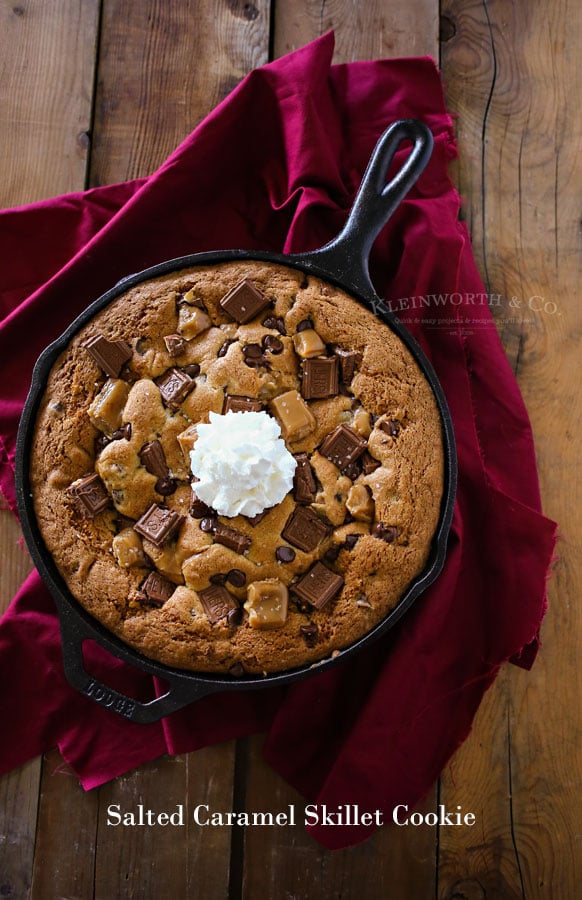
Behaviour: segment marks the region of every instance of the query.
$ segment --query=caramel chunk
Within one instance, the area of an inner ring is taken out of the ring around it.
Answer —
[[[303,600],[309,603],[317,609],[321,609],[331,600],[336,597],[343,586],[344,580],[342,576],[329,569],[322,562],[317,562],[312,567],[293,587],[294,592]]]
[[[176,512],[159,506],[157,504],[153,504],[133,526],[136,531],[156,546],[158,548],[173,536],[183,521],[183,517]]]
[[[194,448],[197,437],[197,426],[193,424],[177,435],[177,440],[180,446],[188,467],[190,467],[190,453]]]
[[[281,426],[283,437],[290,442],[301,440],[316,428],[316,420],[297,390],[291,390],[278,396],[271,401],[270,405]]]
[[[250,321],[269,305],[269,301],[255,286],[251,281],[244,279],[219,301],[221,308],[240,324],[245,324]]]
[[[119,532],[113,539],[112,544],[113,554],[118,564],[124,568],[128,568],[136,566],[146,566],[146,560],[143,550],[140,538],[131,526]]]
[[[178,323],[178,330],[181,336],[187,340],[191,340],[211,327],[212,323],[210,318],[206,312],[195,306],[184,305],[180,307]]]
[[[292,339],[297,355],[304,359],[307,359],[319,356],[326,352],[326,345],[316,331],[312,328],[307,328],[294,334]]]
[[[93,518],[105,509],[110,506],[110,498],[104,484],[98,474],[94,473],[86,476],[80,479],[71,484],[68,490],[77,503],[79,507],[89,518]]]
[[[259,629],[269,629],[282,627],[287,619],[288,593],[286,586],[280,581],[276,579],[257,581],[250,584],[247,590],[247,599],[243,607],[248,613],[250,626]]]
[[[375,505],[368,487],[362,484],[354,484],[350,489],[347,499],[346,506],[350,514],[357,520],[367,522],[373,522]]]
[[[106,381],[101,390],[95,397],[87,410],[90,420],[98,430],[111,437],[122,425],[122,413],[128,397],[130,388],[124,380],[111,378]]]
[[[102,335],[98,335],[86,341],[83,345],[97,363],[108,376],[115,378],[118,376],[123,366],[132,357],[132,350],[130,344],[124,340],[110,341]]]

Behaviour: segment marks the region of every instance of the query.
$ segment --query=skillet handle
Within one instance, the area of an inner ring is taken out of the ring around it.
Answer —
[[[82,694],[98,704],[115,712],[130,721],[141,724],[153,723],[204,696],[225,689],[225,686],[200,681],[184,683],[183,679],[176,679],[165,673],[155,673],[170,685],[166,693],[148,702],[142,702],[128,696],[93,677],[86,671],[83,656],[83,640],[94,638],[86,630],[81,622],[60,617],[60,621],[62,640],[64,673],[69,683]],[[101,640],[99,645],[104,646]]]
[[[336,281],[371,299],[376,295],[369,274],[369,256],[374,241],[392,214],[421,174],[429,160],[434,143],[431,131],[425,124],[417,120],[409,119],[394,122],[380,138],[372,154],[345,225],[337,237],[323,247],[310,253],[300,254],[300,262],[309,269],[313,264]],[[405,140],[412,141],[412,149],[404,164],[386,185],[386,179],[390,165],[399,146]]]

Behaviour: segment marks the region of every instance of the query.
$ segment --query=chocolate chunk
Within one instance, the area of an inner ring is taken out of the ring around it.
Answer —
[[[300,625],[300,631],[301,635],[306,639],[307,643],[311,645],[315,643],[318,633],[318,628],[317,624],[313,623],[309,623],[308,625]]]
[[[240,324],[246,324],[256,316],[269,305],[269,301],[254,285],[251,281],[244,279],[219,301],[221,308]]]
[[[306,399],[323,399],[338,395],[339,386],[339,366],[337,356],[325,358],[317,358],[305,359],[303,365],[301,388],[302,396]]]
[[[252,411],[259,412],[263,410],[263,404],[258,400],[243,396],[235,395],[227,395],[224,401],[222,413],[225,414],[229,412],[239,412]]]
[[[112,435],[112,440],[117,440],[124,439],[130,441],[132,433],[132,428],[131,423],[125,423],[122,427],[114,431]]]
[[[245,573],[241,569],[233,568],[227,573],[226,577],[226,581],[235,587],[243,587],[246,583],[247,578]]]
[[[336,562],[339,555],[341,549],[341,545],[334,544],[326,550],[323,557],[327,562],[332,563]]]
[[[296,327],[296,333],[299,333],[305,330],[312,329],[315,327],[311,319],[305,319],[300,321]]]
[[[383,540],[387,543],[393,543],[398,536],[399,532],[398,528],[395,526],[387,526],[380,522],[378,522],[373,527],[371,532],[374,536]]]
[[[317,515],[313,510],[305,507],[296,507],[287,522],[282,532],[282,536],[286,541],[304,552],[312,552],[319,544],[329,533],[329,528]]]
[[[146,442],[139,451],[140,462],[150,474],[154,475],[159,479],[168,476],[169,472],[162,444],[157,440]]]
[[[365,450],[360,459],[361,459],[362,470],[365,475],[369,475],[381,466],[381,462],[376,459],[370,454],[368,450]]]
[[[397,420],[386,420],[381,422],[378,427],[385,433],[391,436],[395,437],[399,434],[400,428],[400,422]]]
[[[287,334],[284,319],[280,317],[269,316],[264,319],[262,324],[266,328],[274,329],[278,331],[281,335],[285,336]]]
[[[169,355],[174,358],[180,356],[184,351],[186,344],[186,340],[178,334],[165,335],[163,339]]]
[[[283,545],[276,549],[275,555],[278,562],[285,563],[291,562],[295,559],[296,555],[295,551],[290,547]]]
[[[242,556],[250,547],[252,542],[250,537],[232,527],[217,521],[215,525],[213,533],[214,541],[223,545],[233,550]]]
[[[83,477],[69,486],[68,491],[74,499],[81,510],[91,519],[110,506],[111,501],[104,484],[97,473],[93,473]]]
[[[278,337],[271,335],[264,335],[262,342],[263,349],[276,355],[282,353],[284,349],[284,345],[282,341]]]
[[[294,497],[297,503],[312,503],[315,499],[317,490],[317,486],[312,468],[306,453],[295,454],[296,468],[294,475]]]
[[[361,362],[362,358],[361,353],[351,350],[347,350],[337,347],[333,349],[335,354],[338,357],[340,366],[342,383],[348,387],[351,382],[357,368]]]
[[[302,599],[306,601],[316,608],[321,609],[331,600],[337,596],[343,585],[344,581],[343,577],[329,569],[320,562],[316,562],[312,567],[293,587],[294,592]]]
[[[182,523],[184,517],[174,511],[161,507],[154,503],[150,507],[134,525],[134,530],[158,547],[162,545],[173,536]]]
[[[157,572],[151,571],[141,586],[140,590],[149,602],[162,605],[171,597],[176,587],[176,585]]]
[[[223,358],[222,357],[226,356],[229,347],[237,341],[229,339],[228,338],[221,346],[217,352],[217,357]]]
[[[246,673],[243,666],[239,661],[228,669],[230,675],[237,678],[241,677]]]
[[[212,513],[212,509],[208,505],[198,498],[193,488],[192,491],[192,497],[189,509],[189,514],[196,519],[202,519],[205,517],[211,517]]]
[[[215,624],[222,619],[227,617],[230,611],[238,609],[239,607],[237,602],[227,589],[220,585],[212,585],[198,592],[199,597],[205,612],[211,624]]]
[[[358,478],[362,471],[362,470],[359,458],[342,469],[342,474],[354,481]]]
[[[351,533],[346,536],[344,543],[344,547],[348,550],[352,550],[361,536],[361,534],[357,533]]]
[[[211,516],[206,516],[201,519],[199,527],[201,531],[205,533],[212,533],[216,530],[217,521],[215,517]]]
[[[358,433],[348,426],[344,424],[339,424],[334,431],[327,435],[320,447],[320,453],[336,465],[341,471],[347,467],[357,459],[365,450],[367,446],[367,442]]]
[[[266,509],[261,512],[251,517],[246,517],[250,525],[254,527],[260,523],[270,510]]]
[[[123,366],[132,357],[132,349],[130,344],[126,340],[110,341],[102,335],[97,335],[84,343],[83,346],[107,375],[114,377],[118,376]]]
[[[163,399],[167,405],[174,407],[180,405],[188,394],[195,388],[195,381],[182,370],[176,368],[172,368],[166,372],[162,378],[157,381],[157,384]]]

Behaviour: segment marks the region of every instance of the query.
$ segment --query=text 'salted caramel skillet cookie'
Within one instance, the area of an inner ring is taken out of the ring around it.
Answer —
[[[433,141],[424,126],[407,120],[389,128],[376,148],[346,226],[337,239],[319,251],[295,257],[238,251],[200,254],[163,264],[125,280],[86,311],[40,359],[19,434],[17,481],[23,523],[33,556],[57,601],[63,627],[65,666],[69,679],[86,694],[137,721],[153,720],[212,690],[254,687],[298,678],[359,648],[395,621],[441,569],[454,496],[455,458],[450,418],[435,375],[414,341],[380,304],[369,282],[367,260],[374,238],[427,161]],[[81,644],[89,635],[123,658],[169,680],[169,693],[146,705],[95,682],[84,670]],[[385,186],[386,173],[397,146],[408,137],[414,144],[401,171]]]

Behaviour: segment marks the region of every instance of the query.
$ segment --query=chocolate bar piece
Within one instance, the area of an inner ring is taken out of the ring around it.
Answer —
[[[245,324],[250,321],[269,305],[269,301],[255,286],[251,281],[244,279],[229,292],[220,300],[220,304],[221,308],[240,324]]]
[[[162,605],[171,597],[176,587],[176,585],[158,573],[159,572],[150,572],[140,588],[140,594],[145,595],[145,599],[149,602]]]
[[[105,509],[110,506],[111,501],[104,484],[98,474],[94,473],[84,477],[71,484],[68,490],[71,495],[83,511],[89,518],[93,518]]]
[[[142,464],[149,473],[160,479],[166,478],[169,474],[169,470],[167,464],[164,451],[161,443],[157,440],[152,440],[143,445],[139,452],[139,457]]]
[[[162,378],[157,381],[157,384],[163,399],[168,406],[177,406],[181,404],[185,398],[195,388],[195,381],[187,374],[182,370],[175,368],[171,368]]]
[[[287,522],[281,534],[286,541],[304,552],[312,552],[318,545],[329,533],[329,528],[317,515],[313,510],[303,507],[296,507]]]
[[[263,410],[263,404],[258,400],[243,396],[235,395],[227,395],[225,398],[222,413],[226,415],[229,411],[236,412],[252,411],[259,412]]]
[[[301,390],[302,396],[306,399],[323,399],[337,395],[339,388],[339,362],[337,356],[333,357],[306,359],[303,364]]]
[[[83,346],[90,354],[98,365],[102,368],[105,373],[111,377],[117,377],[123,366],[132,356],[132,349],[130,344],[126,340],[110,341],[102,335],[98,335],[85,342]]]
[[[250,547],[252,542],[250,537],[234,528],[217,521],[215,525],[213,533],[214,541],[223,545],[233,550],[242,556]]]
[[[361,458],[362,470],[365,475],[369,475],[381,466],[381,462],[373,457],[368,450],[365,450]]]
[[[357,351],[347,350],[337,347],[333,350],[339,361],[341,373],[341,382],[348,387],[352,380],[356,370],[362,359],[362,355]]]
[[[320,447],[320,453],[336,465],[341,471],[349,466],[366,450],[367,444],[366,440],[350,427],[344,424],[339,424],[334,431],[327,435]]]
[[[314,501],[316,496],[317,486],[312,468],[306,453],[295,454],[295,459],[297,464],[294,476],[294,497],[297,503],[310,503]]]
[[[227,617],[231,611],[239,608],[236,600],[224,586],[214,584],[198,592],[198,595],[204,608],[206,614],[211,624],[215,624],[222,619]]]
[[[321,609],[341,591],[344,581],[342,576],[332,571],[320,562],[316,562],[312,567],[293,587],[293,591],[303,600],[309,603],[317,609]]]
[[[158,547],[162,546],[165,542],[171,538],[182,523],[184,517],[174,511],[161,507],[154,503],[150,507],[134,525],[134,530]]]
[[[163,339],[169,355],[174,358],[180,356],[184,351],[186,344],[186,340],[181,334],[173,334],[166,335]]]

